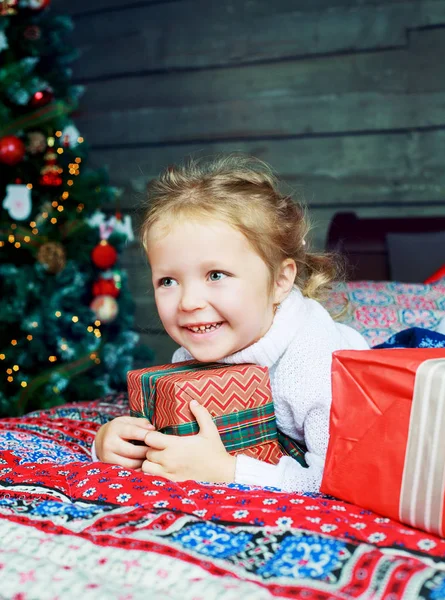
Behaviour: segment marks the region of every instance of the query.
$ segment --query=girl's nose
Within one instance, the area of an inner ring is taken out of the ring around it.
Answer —
[[[204,295],[201,290],[197,287],[193,287],[189,286],[189,287],[183,289],[180,302],[180,309],[187,312],[194,311],[205,307],[205,303],[206,304]]]

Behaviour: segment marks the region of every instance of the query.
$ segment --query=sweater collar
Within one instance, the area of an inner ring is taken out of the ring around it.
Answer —
[[[282,356],[297,332],[303,325],[307,319],[307,315],[308,307],[300,290],[294,286],[288,295],[278,307],[272,324],[269,330],[261,339],[250,346],[218,361],[227,364],[234,364],[251,363],[270,368]]]

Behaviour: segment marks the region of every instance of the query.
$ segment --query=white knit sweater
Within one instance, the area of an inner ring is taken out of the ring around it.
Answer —
[[[318,492],[320,487],[329,435],[329,415],[332,395],[331,390],[331,365],[333,352],[342,349],[369,349],[368,344],[361,335],[350,327],[334,322],[330,315],[318,302],[304,297],[295,286],[288,296],[279,306],[270,329],[260,340],[247,348],[218,361],[230,364],[251,363],[269,367],[272,392],[278,428],[293,439],[304,442],[308,450],[305,456],[308,468],[303,467],[291,457],[283,457],[277,465],[271,465],[244,455],[237,455],[235,478],[236,483],[264,486],[271,486],[287,491],[301,491]],[[173,363],[193,359],[187,350],[180,348],[173,355]]]

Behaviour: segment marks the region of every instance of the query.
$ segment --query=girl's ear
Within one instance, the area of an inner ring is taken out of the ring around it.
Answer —
[[[288,258],[281,263],[274,285],[274,304],[279,304],[286,298],[293,286],[297,272],[296,264],[294,259]]]

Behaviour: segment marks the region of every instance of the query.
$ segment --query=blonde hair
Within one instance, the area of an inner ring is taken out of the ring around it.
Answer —
[[[146,250],[148,233],[155,223],[171,224],[182,218],[201,219],[208,217],[222,220],[243,233],[253,248],[269,268],[272,284],[275,279],[282,261],[287,258],[295,259],[297,269],[295,283],[306,297],[319,300],[324,297],[337,273],[336,262],[331,254],[310,252],[306,241],[309,228],[309,224],[302,204],[293,200],[291,196],[280,193],[277,180],[269,166],[261,160],[246,155],[230,154],[207,160],[192,158],[182,165],[168,167],[148,185],[148,208],[143,219],[140,231],[141,240]]]

